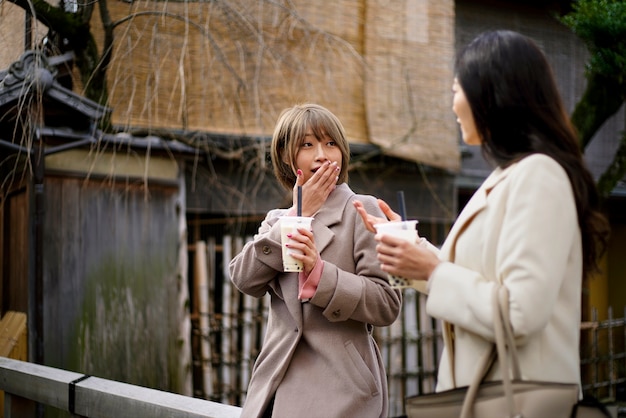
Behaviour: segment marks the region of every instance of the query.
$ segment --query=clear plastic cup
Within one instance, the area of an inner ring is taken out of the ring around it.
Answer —
[[[406,221],[399,221],[375,224],[374,226],[378,233],[392,236],[403,239],[410,242],[416,243],[418,236],[417,226],[418,220],[408,220]],[[391,287],[400,288],[412,287],[409,280],[403,277],[389,274],[388,276]]]
[[[293,242],[287,235],[297,233],[297,228],[303,228],[311,230],[311,223],[313,219],[312,217],[293,216],[284,216],[280,218],[281,239],[283,266],[285,272],[299,272],[303,271],[303,265],[302,261],[295,259],[290,254],[297,253],[301,254],[302,252],[298,250],[286,247],[286,243]]]

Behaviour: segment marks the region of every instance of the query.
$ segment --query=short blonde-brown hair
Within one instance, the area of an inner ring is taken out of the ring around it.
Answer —
[[[350,156],[349,146],[343,126],[340,121],[332,112],[320,105],[314,104],[300,104],[283,110],[279,117],[273,134],[271,146],[271,157],[274,173],[278,181],[288,190],[292,190],[296,182],[295,163],[300,144],[308,128],[312,130],[316,138],[321,139],[326,134],[335,141],[341,152],[342,156],[341,167],[337,184],[347,182]]]

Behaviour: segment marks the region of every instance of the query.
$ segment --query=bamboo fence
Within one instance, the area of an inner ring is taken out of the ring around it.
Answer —
[[[229,280],[228,263],[250,237],[224,235],[221,244],[217,244],[214,237],[194,243],[191,253],[195,260],[193,293],[195,302],[192,315],[193,326],[194,396],[214,401],[241,406],[245,399],[246,391],[254,361],[261,348],[269,309],[269,295],[258,299],[240,293]],[[439,323],[425,313],[425,296],[411,289],[405,289],[403,295],[403,306],[400,316],[391,326],[375,329],[374,334],[384,360],[389,384],[389,417],[404,416],[404,400],[407,396],[434,392],[438,362],[443,347]],[[581,368],[584,392],[607,402],[624,402],[626,382],[626,351],[624,344],[626,333],[624,318],[615,319],[609,309],[609,319],[599,322],[595,313],[593,321],[581,325]]]

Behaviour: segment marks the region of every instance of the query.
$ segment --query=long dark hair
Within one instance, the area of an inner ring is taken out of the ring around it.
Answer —
[[[486,32],[480,35],[459,52],[456,62],[456,75],[471,108],[478,133],[483,141],[481,147],[485,158],[500,167],[505,167],[530,154],[543,153],[557,161],[566,171],[571,183],[576,203],[583,248],[583,274],[586,278],[591,273],[598,270],[599,257],[605,249],[608,241],[608,223],[600,208],[600,198],[593,178],[584,161],[579,142],[561,99],[550,65],[540,48],[529,38],[516,32],[502,30]]]

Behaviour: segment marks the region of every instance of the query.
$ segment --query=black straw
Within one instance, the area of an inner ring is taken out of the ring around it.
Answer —
[[[398,191],[397,194],[398,201],[401,219],[403,221],[407,221],[406,208],[404,196],[404,192],[402,191]]]
[[[301,186],[297,186],[297,209],[296,207],[297,212],[297,216],[302,216],[302,188]]]

